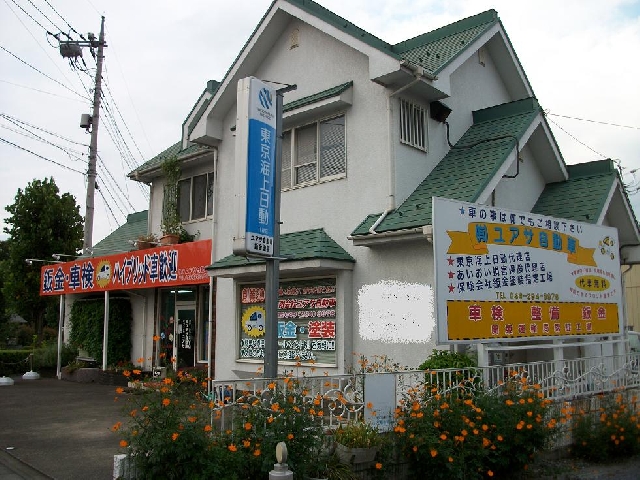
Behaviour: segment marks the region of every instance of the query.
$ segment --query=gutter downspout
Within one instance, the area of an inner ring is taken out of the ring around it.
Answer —
[[[210,277],[209,282],[208,315],[208,319],[207,358],[207,363],[208,393],[211,399],[213,374],[212,367],[212,353],[213,331],[213,301],[214,277]],[[216,147],[214,151],[214,165],[213,172],[214,176],[213,193],[213,202],[211,233],[212,244],[211,257],[211,264],[214,263],[216,257],[215,250],[216,241],[215,237],[217,218],[216,209],[217,205],[216,196],[218,189],[218,176],[217,172],[218,164],[218,151]]]
[[[409,83],[390,93],[387,97],[388,127],[388,141],[389,163],[389,172],[388,193],[389,201],[388,206],[380,216],[369,229],[369,234],[376,234],[376,229],[389,213],[395,209],[395,153],[393,137],[393,114],[391,98],[421,81],[424,75],[424,68],[417,66],[411,66],[415,79]]]

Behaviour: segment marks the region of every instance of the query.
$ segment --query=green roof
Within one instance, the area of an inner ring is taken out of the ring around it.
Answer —
[[[197,105],[205,94],[210,93],[212,98],[215,93],[220,86],[220,82],[214,80],[210,80],[207,82],[207,86],[198,99],[187,116],[187,117],[183,123],[183,127],[188,120],[191,115],[194,111]],[[209,101],[205,101],[200,107],[196,113],[193,119],[189,125],[187,129],[187,135],[190,135],[193,130],[204,112],[209,105]]]
[[[311,0],[286,0],[290,3],[315,16],[330,25],[379,50],[400,60],[407,60],[423,67],[432,74],[436,74],[470,45],[477,38],[499,21],[496,10],[490,10],[461,20],[411,39],[392,45],[369,33]]]
[[[516,145],[515,137],[520,139],[541,110],[534,97],[473,112],[474,123],[432,171],[398,208],[389,213],[376,228],[377,233],[419,227],[431,224],[432,208],[432,197],[436,196],[470,202],[474,202],[502,166]],[[371,214],[353,231],[351,235],[365,235],[381,214]]]
[[[302,231],[280,235],[280,256],[288,258],[282,262],[317,259],[326,259],[353,262],[356,262],[354,258],[334,241],[322,228]],[[217,261],[207,269],[220,269],[238,267],[254,264],[265,263],[265,260],[253,257],[249,258],[235,255],[231,255]]]
[[[98,243],[93,247],[94,254],[91,256],[105,256],[121,252],[131,251],[133,247],[128,241],[137,239],[139,236],[147,233],[148,223],[148,210],[137,212],[128,215],[126,223],[119,227]]]
[[[311,104],[339,95],[353,86],[353,81],[350,81],[314,94],[289,102],[283,106],[283,111],[286,112]]]
[[[533,213],[589,223],[597,223],[605,206],[612,187],[618,175],[612,160],[608,159],[568,166],[569,179],[566,181],[547,184],[532,210]]]
[[[135,177],[137,172],[143,174],[147,171],[157,167],[165,160],[174,156],[176,156],[180,159],[188,155],[190,155],[200,151],[206,151],[211,149],[209,147],[196,144],[189,145],[186,149],[182,149],[182,141],[179,141],[138,167],[127,175],[130,177]]]
[[[404,59],[421,66],[434,75],[444,68],[482,34],[499,22],[498,16],[495,10],[488,11],[469,17],[395,45],[394,49]]]

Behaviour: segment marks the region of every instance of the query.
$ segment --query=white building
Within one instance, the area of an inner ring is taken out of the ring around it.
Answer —
[[[281,250],[280,275],[282,294],[280,314],[281,364],[290,370],[297,360],[315,359],[317,369],[333,373],[347,370],[357,355],[385,355],[402,365],[418,366],[436,346],[433,300],[434,273],[430,198],[436,196],[618,228],[620,245],[640,245],[639,229],[616,170],[610,160],[567,166],[497,13],[493,9],[392,46],[309,0],[275,0],[220,83],[210,81],[182,126],[182,140],[129,174],[132,179],[152,185],[147,229],[160,233],[164,186],[161,161],[176,154],[181,162],[180,212],[185,230],[201,239],[212,239],[212,303],[208,301],[209,285],[145,290],[145,300],[133,298],[135,326],[132,358],[162,351],[161,341],[153,342],[153,336],[177,327],[167,324],[171,316],[178,318],[188,309],[193,316],[194,350],[178,352],[178,365],[207,365],[208,308],[214,321],[212,351],[216,378],[253,376],[262,364],[264,331],[252,327],[262,322],[265,262],[232,255],[237,216],[234,206],[236,99],[237,81],[248,76],[298,87],[284,95],[281,215]],[[552,349],[512,351],[512,360],[535,361],[553,355]],[[593,346],[581,350],[575,341],[561,355],[599,354]]]

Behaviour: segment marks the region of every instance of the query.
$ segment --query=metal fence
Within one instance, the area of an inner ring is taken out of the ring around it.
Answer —
[[[233,405],[261,403],[268,408],[272,397],[271,393],[275,387],[286,393],[289,388],[302,391],[306,400],[315,402],[324,413],[322,420],[325,427],[334,429],[338,424],[365,417],[368,396],[365,387],[368,375],[392,376],[394,380],[385,384],[393,384],[396,406],[419,391],[425,397],[445,394],[457,390],[462,390],[471,395],[481,392],[499,392],[508,379],[526,379],[526,384],[539,386],[539,391],[557,404],[592,397],[596,394],[640,387],[640,353],[617,356],[596,357],[460,369],[386,371],[371,373],[356,373],[336,375],[311,376],[301,375],[294,377],[290,375],[271,380],[260,378],[211,381],[210,399],[221,428],[228,428],[229,422],[233,422]]]

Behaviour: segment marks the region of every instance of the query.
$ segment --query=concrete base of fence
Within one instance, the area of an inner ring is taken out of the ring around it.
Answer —
[[[135,480],[136,476],[135,468],[132,464],[129,458],[124,454],[118,454],[114,456],[113,480]]]

